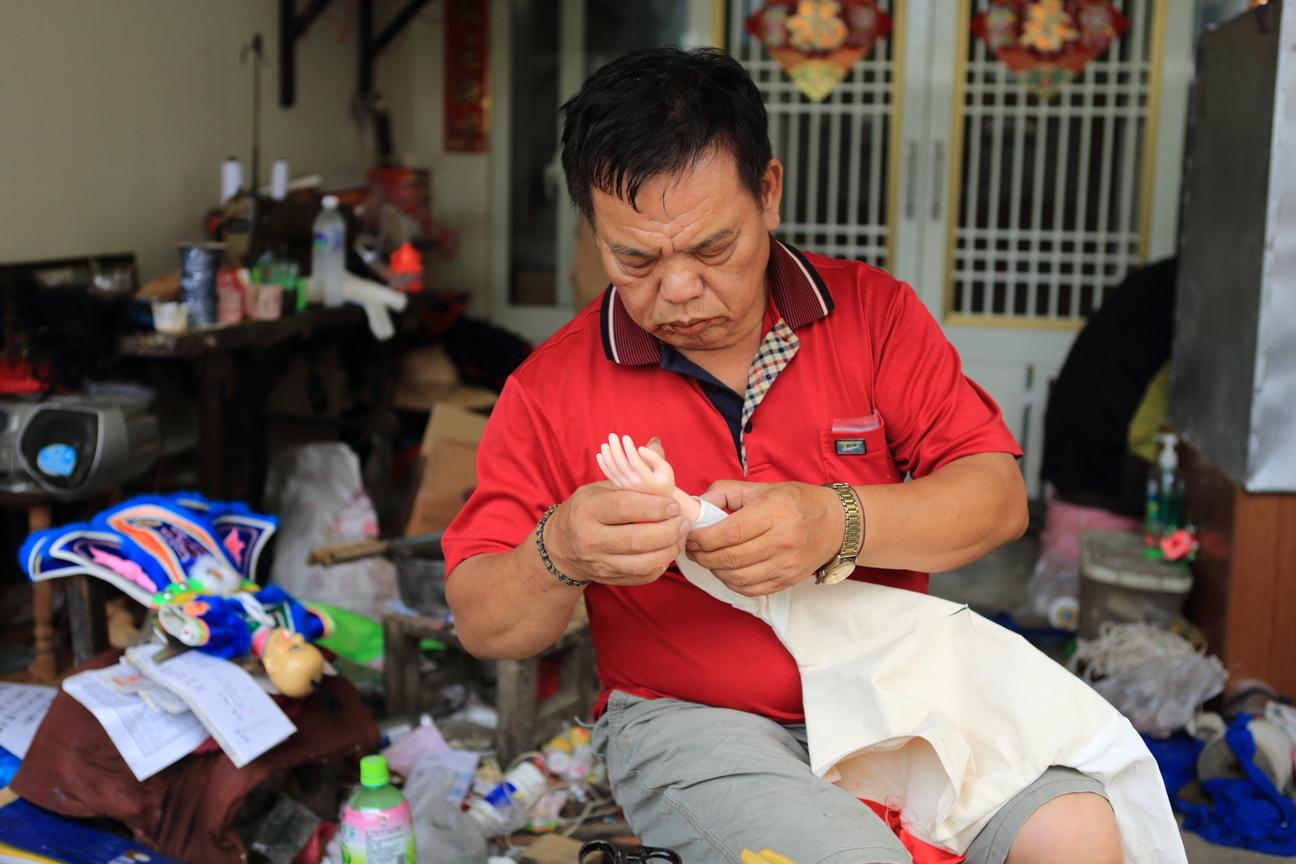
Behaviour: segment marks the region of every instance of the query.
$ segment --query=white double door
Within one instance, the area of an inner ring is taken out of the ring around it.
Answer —
[[[1049,383],[1055,378],[1079,327],[1132,267],[1174,253],[1180,168],[1191,50],[1192,4],[1175,0],[1114,0],[1131,24],[1120,40],[1050,101],[1038,100],[970,33],[970,22],[991,0],[878,0],[895,22],[895,29],[822,103],[809,102],[741,25],[760,0],[740,0],[730,7],[728,43],[765,94],[776,154],[787,168],[781,237],[803,249],[874,263],[913,285],[960,352],[967,373],[993,396],[1026,454],[1022,467],[1032,495],[1038,494],[1043,418]]]

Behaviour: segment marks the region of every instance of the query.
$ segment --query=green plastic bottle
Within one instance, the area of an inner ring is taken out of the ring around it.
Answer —
[[[344,807],[340,829],[342,864],[416,864],[416,850],[410,808],[402,793],[389,783],[389,770],[384,756],[365,756],[361,762],[361,787],[354,792]]]

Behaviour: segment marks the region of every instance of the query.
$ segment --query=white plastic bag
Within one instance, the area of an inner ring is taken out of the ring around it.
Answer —
[[[1218,659],[1212,656],[1159,658],[1092,683],[1094,689],[1129,719],[1137,730],[1153,737],[1162,738],[1185,726],[1202,703],[1220,692],[1227,677]]]
[[[436,767],[416,774],[407,783],[404,791],[410,806],[416,840],[417,864],[483,864],[487,859],[486,839],[479,825],[452,800],[452,791],[459,781],[458,775],[448,768]]]
[[[282,451],[274,458],[266,481],[265,506],[277,515],[280,521],[271,580],[299,599],[324,603],[377,620],[390,612],[387,602],[400,599],[395,566],[384,557],[372,557],[329,567],[306,564],[308,553],[316,547],[364,540],[378,536],[377,514],[362,482],[359,460],[352,450],[340,442],[307,444]]]
[[[1087,531],[1137,531],[1140,527],[1137,520],[1099,508],[1079,506],[1053,497],[1047,501],[1044,530],[1040,539],[1040,553],[1032,575],[1026,586],[1026,596],[1016,613],[1018,617],[1047,619],[1053,627],[1074,630],[1078,622],[1078,603],[1081,581],[1081,535]]]

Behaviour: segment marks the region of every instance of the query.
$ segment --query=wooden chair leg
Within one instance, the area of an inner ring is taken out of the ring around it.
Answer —
[[[33,583],[32,602],[34,625],[34,659],[29,671],[34,680],[40,682],[52,681],[57,675],[56,659],[54,653],[54,643],[52,583],[48,581]],[[49,529],[52,520],[50,506],[46,504],[34,504],[28,507],[28,531]]]
[[[497,662],[497,696],[498,724],[495,739],[497,754],[501,765],[507,765],[518,755],[536,746],[535,735],[537,708],[535,697],[538,671],[538,660],[534,657],[529,659],[501,661]]]
[[[102,583],[99,579],[79,573],[68,578],[67,595],[71,636],[74,658],[74,665],[79,666],[87,660],[108,648],[106,611]]]

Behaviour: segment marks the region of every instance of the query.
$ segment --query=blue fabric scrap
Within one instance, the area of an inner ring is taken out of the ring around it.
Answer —
[[[1256,746],[1248,727],[1252,716],[1240,713],[1225,733],[1225,739],[1239,760],[1246,779],[1218,778],[1203,781],[1202,786],[1212,800],[1212,806],[1189,803],[1176,796],[1172,801],[1185,816],[1184,827],[1215,844],[1242,848],[1274,855],[1296,856],[1296,803],[1282,794],[1254,761]]]

